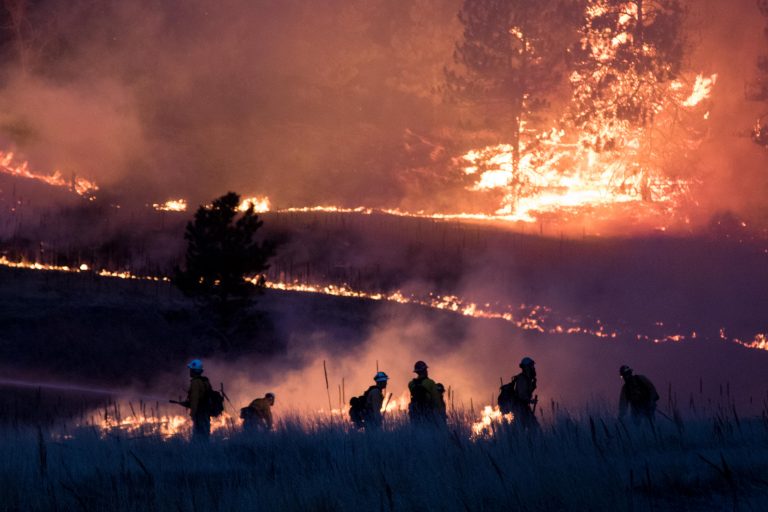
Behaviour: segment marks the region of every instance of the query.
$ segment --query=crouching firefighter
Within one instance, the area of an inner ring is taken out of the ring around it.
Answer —
[[[271,430],[273,426],[273,419],[271,409],[275,402],[275,395],[270,392],[265,394],[263,398],[254,399],[247,407],[241,408],[240,413],[240,417],[243,421],[243,431]]]
[[[193,424],[192,439],[196,441],[207,441],[210,435],[210,418],[218,416],[223,412],[223,394],[213,390],[208,378],[203,375],[203,364],[201,360],[195,358],[187,366],[189,370],[190,382],[186,401],[169,401],[181,405],[190,409],[190,416]]]
[[[513,377],[510,382],[501,386],[498,401],[500,411],[504,414],[513,413],[515,423],[526,429],[535,429],[539,427],[535,414],[535,408],[538,400],[534,393],[537,386],[535,363],[530,357],[524,357],[520,363],[521,372]]]
[[[641,420],[646,419],[652,423],[654,422],[657,403],[660,397],[654,385],[648,378],[643,375],[635,375],[630,367],[623,364],[620,368],[620,374],[624,382],[621,390],[619,402],[619,419],[623,418],[626,414],[628,406],[630,410],[632,418],[636,424],[640,424]]]
[[[389,377],[385,372],[377,372],[374,377],[375,385],[370,386],[361,396],[353,397],[350,401],[350,407],[349,412],[350,418],[356,428],[364,428],[367,430],[377,429],[381,427],[383,418],[381,410],[384,402],[384,398]]]

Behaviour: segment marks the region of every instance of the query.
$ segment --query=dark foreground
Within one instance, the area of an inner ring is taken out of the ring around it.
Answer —
[[[5,430],[0,438],[0,511],[86,510],[91,511],[181,511],[300,510],[329,511],[414,510],[432,511],[541,510],[768,510],[768,417],[743,419],[723,411],[704,417],[676,422],[661,419],[655,429],[636,427],[598,416],[576,419],[564,416],[545,425],[541,433],[535,436],[509,427],[488,437],[473,440],[468,422],[455,419],[448,431],[418,430],[396,421],[384,431],[371,434],[349,431],[348,426],[323,420],[288,420],[271,433],[247,436],[235,430],[216,434],[208,445],[190,444],[182,438],[164,439],[152,436],[107,435],[88,429],[71,431],[69,435],[31,428]]]

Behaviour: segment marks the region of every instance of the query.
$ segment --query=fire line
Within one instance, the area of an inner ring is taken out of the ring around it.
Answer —
[[[319,285],[266,281],[266,288],[274,290],[363,299],[413,305],[450,312],[478,319],[503,320],[522,330],[531,330],[544,334],[559,335],[580,334],[602,339],[617,339],[621,333],[616,329],[610,329],[598,319],[595,327],[580,326],[576,320],[569,319],[570,325],[545,326],[550,309],[545,306],[522,304],[516,309],[508,305],[500,310],[493,309],[492,304],[480,304],[464,300],[457,296],[430,294],[425,297],[404,294],[400,291],[388,293],[371,293],[353,289],[345,285]],[[0,266],[30,270],[75,273],[93,272],[100,277],[159,282],[170,282],[170,278],[163,276],[144,276],[134,274],[128,271],[92,270],[85,263],[78,266],[60,266],[26,262],[14,262],[4,256],[0,256]],[[695,331],[688,335],[676,333],[659,337],[638,333],[631,337],[637,340],[655,343],[680,342],[690,339],[698,339]],[[768,350],[768,337],[763,333],[757,333],[751,342],[727,337],[723,328],[720,335],[721,340],[732,342],[751,349]],[[254,284],[259,278],[253,277],[245,279]]]

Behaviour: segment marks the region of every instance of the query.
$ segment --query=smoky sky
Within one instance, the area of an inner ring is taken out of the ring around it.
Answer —
[[[230,1],[220,2],[147,0],[136,2],[32,2],[25,27],[26,63],[12,58],[3,73],[2,115],[3,138],[41,169],[64,168],[119,189],[156,190],[160,194],[207,198],[213,193],[232,188],[244,194],[268,193],[282,203],[344,200],[391,202],[403,193],[392,173],[400,156],[405,129],[428,133],[440,115],[437,91],[446,59],[450,60],[457,27],[455,1],[388,2]],[[19,48],[13,40],[6,43],[6,54],[18,58]]]
[[[419,0],[411,2],[324,0],[263,1],[225,0],[220,2],[143,0],[127,2],[37,0],[28,2],[17,32],[8,10],[4,14],[2,86],[0,93],[0,141],[44,173],[56,168],[96,180],[103,188],[158,200],[184,196],[195,203],[232,189],[244,195],[267,194],[276,206],[328,204],[446,208],[441,189],[456,170],[451,159],[467,148],[460,135],[461,116],[443,98],[444,73],[463,30],[457,16],[461,0]],[[713,99],[712,135],[691,175],[713,185],[702,192],[702,201],[717,210],[747,205],[760,206],[756,192],[764,186],[764,154],[749,141],[749,131],[762,106],[745,100],[742,88],[754,77],[755,61],[766,43],[762,32],[765,21],[750,0],[729,1],[689,2],[687,71],[721,74]]]

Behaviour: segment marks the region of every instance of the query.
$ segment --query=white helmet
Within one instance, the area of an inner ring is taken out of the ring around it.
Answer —
[[[203,371],[203,364],[201,360],[199,359],[193,359],[187,366],[189,369],[197,371]]]

